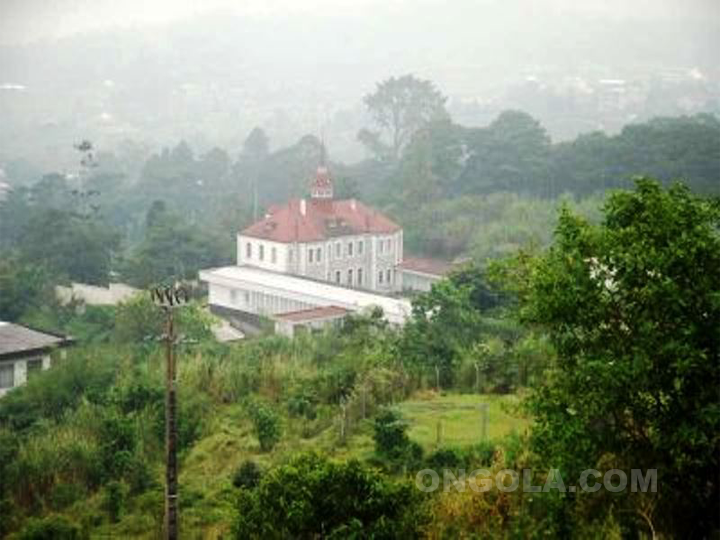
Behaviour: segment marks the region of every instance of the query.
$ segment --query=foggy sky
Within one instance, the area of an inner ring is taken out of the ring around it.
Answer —
[[[633,19],[647,23],[653,20],[674,21],[678,26],[695,21],[720,21],[720,0],[710,0],[574,0],[457,0],[450,2],[441,0],[179,0],[0,0],[0,44],[13,44],[26,43],[46,38],[54,38],[109,28],[139,26],[170,22],[212,12],[225,11],[237,14],[270,17],[283,14],[296,13],[311,17],[359,14],[372,15],[373,11],[406,11],[410,14],[422,13],[423,7],[446,4],[448,11],[462,10],[470,19],[476,18],[480,26],[491,20],[498,12],[515,14],[519,22],[531,13],[537,25],[551,24],[553,16],[571,13],[615,19]]]

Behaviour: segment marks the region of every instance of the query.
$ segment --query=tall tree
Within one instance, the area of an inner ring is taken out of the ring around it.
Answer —
[[[656,181],[640,179],[635,192],[616,192],[607,202],[603,224],[593,225],[566,210],[561,214],[554,246],[531,267],[523,310],[526,319],[546,327],[558,354],[558,364],[531,402],[537,420],[533,435],[536,451],[566,475],[575,478],[585,469],[657,469],[657,493],[597,493],[594,497],[610,497],[614,500],[592,506],[594,517],[600,517],[599,510],[621,509],[620,514],[636,516],[645,526],[669,537],[702,538],[710,536],[720,527],[720,417],[718,413],[720,365],[720,205],[694,196],[679,183],[664,191]],[[566,501],[573,506],[575,495],[568,492]]]
[[[364,97],[364,102],[374,121],[381,130],[389,133],[392,156],[395,160],[399,159],[403,148],[407,144],[414,133],[428,122],[449,117],[445,109],[446,99],[431,81],[416,78],[411,73],[398,78],[392,77],[378,84],[374,92]],[[362,142],[369,145],[370,150],[379,148],[379,134],[374,135],[366,130],[361,130],[359,137]]]
[[[262,128],[256,127],[250,132],[243,145],[243,149],[241,159],[248,175],[251,187],[253,220],[257,220],[258,216],[258,186],[259,178],[263,161],[268,157],[269,151],[269,139]]]

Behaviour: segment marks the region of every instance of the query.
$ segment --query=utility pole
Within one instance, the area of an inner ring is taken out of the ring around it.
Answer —
[[[179,520],[178,511],[177,436],[177,385],[174,349],[176,339],[173,314],[174,309],[188,302],[189,296],[187,290],[178,286],[162,286],[151,289],[151,295],[154,303],[163,310],[165,317],[165,331],[163,338],[166,344],[166,398],[165,402],[166,424],[165,436],[166,442],[166,485],[165,508],[165,540],[177,540]]]

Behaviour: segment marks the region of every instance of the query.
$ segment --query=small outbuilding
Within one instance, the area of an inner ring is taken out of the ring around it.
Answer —
[[[22,385],[37,372],[48,369],[51,364],[51,354],[53,350],[71,344],[72,340],[62,335],[39,331],[17,324],[0,321],[0,398],[14,388]]]
[[[338,306],[331,305],[289,312],[278,314],[273,317],[275,321],[275,333],[292,338],[298,331],[305,331],[320,330],[328,326],[340,324],[350,311]]]

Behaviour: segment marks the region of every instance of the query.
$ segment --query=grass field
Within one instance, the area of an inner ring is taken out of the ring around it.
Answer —
[[[398,408],[409,423],[408,433],[411,439],[417,442],[427,450],[441,445],[460,446],[477,443],[482,440],[482,419],[480,404],[487,404],[487,414],[486,435],[489,440],[497,440],[513,432],[522,433],[529,427],[530,421],[519,409],[519,398],[515,395],[446,394],[424,393],[399,404]]]

